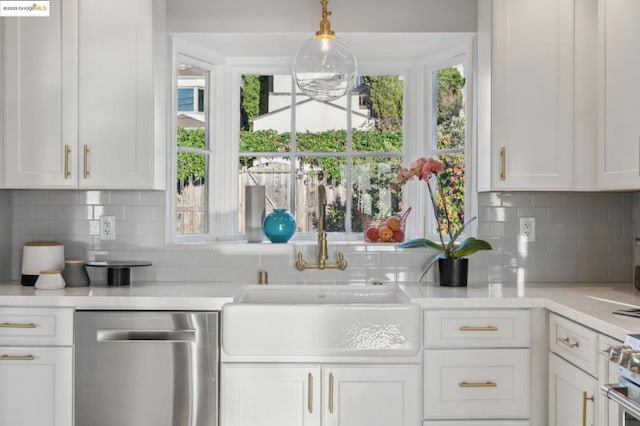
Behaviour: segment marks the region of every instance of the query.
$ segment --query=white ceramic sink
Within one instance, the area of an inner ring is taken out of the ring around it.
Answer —
[[[385,304],[408,303],[410,298],[396,286],[356,285],[352,286],[344,285],[255,285],[246,287],[235,300],[236,303],[251,304],[284,304],[288,305],[295,304]]]
[[[233,303],[224,305],[222,311],[222,346],[225,353],[231,355],[294,356],[298,355],[323,356],[358,356],[413,355],[419,351],[421,334],[421,306],[411,304],[406,294],[396,286],[348,285],[268,285],[264,286],[247,286]]]

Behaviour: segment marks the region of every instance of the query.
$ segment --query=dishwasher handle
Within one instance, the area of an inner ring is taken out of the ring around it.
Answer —
[[[96,333],[96,338],[97,342],[156,342],[179,343],[196,343],[196,330],[191,329],[177,330],[115,330],[111,329],[107,330],[98,329]]]

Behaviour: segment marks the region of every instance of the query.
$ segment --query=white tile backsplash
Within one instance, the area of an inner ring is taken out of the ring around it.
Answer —
[[[308,262],[315,262],[316,248],[314,243],[276,245],[266,244],[178,245],[165,243],[165,191],[80,191],[0,190],[0,257],[3,279],[19,279],[22,245],[27,241],[37,239],[58,239],[64,242],[67,257],[88,258],[88,251],[107,250],[109,260],[150,260],[154,266],[132,271],[133,279],[155,280],[168,282],[201,281],[256,283],[258,269],[267,269],[270,283],[292,283],[364,281],[400,282],[417,280],[436,253],[425,249],[401,250],[392,245],[341,244],[329,241],[330,261],[335,259],[337,250],[341,250],[349,262],[348,270],[316,270],[298,271],[294,268],[297,252],[301,251]],[[490,241],[495,250],[473,254],[470,259],[469,282],[513,282],[518,280],[559,282],[568,281],[631,281],[632,267],[640,256],[632,241],[640,235],[640,193],[487,192],[479,194],[478,237]],[[116,215],[116,241],[101,241],[98,236],[100,215]],[[536,242],[518,242],[519,217],[536,217]],[[106,270],[91,270],[92,279],[100,281],[106,280]],[[427,276],[433,281],[433,269]]]

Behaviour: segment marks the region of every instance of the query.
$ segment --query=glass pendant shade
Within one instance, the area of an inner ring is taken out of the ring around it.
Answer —
[[[349,47],[345,42],[337,38],[320,38],[314,37],[305,42],[297,53],[293,63],[293,73],[297,85],[303,93],[313,99],[321,101],[330,101],[342,97],[350,91],[355,81],[357,72],[357,65],[355,57],[351,53]]]

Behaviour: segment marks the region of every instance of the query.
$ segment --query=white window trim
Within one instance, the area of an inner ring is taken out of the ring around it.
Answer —
[[[241,74],[266,74],[291,73],[291,58],[223,58],[178,39],[173,39],[172,64],[176,63],[179,53],[210,67],[212,74],[209,91],[210,123],[210,139],[211,160],[209,164],[208,233],[203,235],[176,236],[175,193],[171,190],[167,191],[167,218],[166,241],[177,244],[202,244],[228,241],[239,242],[244,237],[238,233],[238,186],[236,180],[240,130],[238,125],[240,110],[238,91]],[[477,216],[477,188],[474,162],[476,147],[476,125],[474,92],[476,88],[473,71],[473,41],[470,37],[470,42],[449,47],[437,54],[429,54],[428,58],[390,60],[386,58],[376,59],[359,59],[359,73],[363,75],[386,74],[404,75],[404,116],[403,125],[405,165],[418,156],[430,155],[428,138],[431,133],[431,121],[419,119],[431,110],[431,87],[429,70],[452,64],[464,63],[467,82],[465,89],[467,122],[465,146],[465,172],[466,176],[465,201],[465,218]],[[405,205],[413,206],[413,213],[407,218],[407,238],[428,237],[434,238],[438,235],[427,235],[426,230],[431,228],[434,219],[424,185],[408,185],[405,191]],[[170,174],[168,188],[174,188],[176,180],[176,147],[175,136],[171,136],[169,143],[170,147],[168,163]],[[176,70],[172,67],[172,94],[171,135],[176,135]],[[358,242],[364,244],[360,233],[329,233],[329,241]],[[315,242],[315,233],[296,233],[291,242]],[[466,229],[466,235],[477,235],[477,221]]]
[[[165,238],[168,243],[180,244],[193,243],[200,243],[213,240],[213,235],[211,216],[211,210],[214,204],[210,192],[207,198],[209,218],[208,233],[196,235],[176,235],[176,206],[175,187],[177,180],[177,145],[176,141],[177,129],[177,75],[176,64],[180,61],[202,68],[210,72],[209,87],[205,94],[206,100],[209,104],[209,108],[207,120],[208,125],[218,119],[219,110],[216,99],[218,87],[213,85],[219,80],[216,75],[220,72],[218,63],[224,63],[223,59],[197,46],[179,39],[172,39],[171,68],[171,107],[169,136],[167,141],[169,155],[167,159],[168,177],[168,182],[166,194],[166,203],[167,209],[165,213],[166,221]],[[208,129],[210,159],[207,174],[207,185],[211,184],[214,150],[220,139],[218,126],[213,126]]]
[[[466,83],[464,89],[466,122],[465,127],[465,220],[477,216],[478,209],[477,202],[477,187],[474,161],[476,148],[474,97],[473,48],[473,39],[467,43],[455,45],[443,50],[437,54],[431,54],[418,62],[417,92],[424,94],[415,110],[419,117],[433,117],[433,97],[432,72],[438,69],[461,64],[465,65],[465,77]],[[411,215],[408,219],[407,228],[415,230],[406,236],[409,238],[422,237],[439,241],[439,236],[430,231],[435,228],[435,220],[425,184],[421,182],[414,182],[407,187],[405,194],[408,204],[414,206],[416,213]],[[406,159],[407,163],[418,157],[435,155],[431,142],[433,131],[433,120],[425,120],[416,119],[419,134],[421,139],[417,144],[407,145]],[[477,221],[473,221],[465,230],[464,234],[471,236],[477,235]]]

